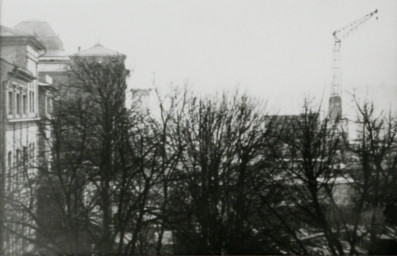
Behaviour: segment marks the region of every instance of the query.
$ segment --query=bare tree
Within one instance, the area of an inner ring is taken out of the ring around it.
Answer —
[[[233,253],[246,253],[250,250],[255,250],[252,241],[254,235],[252,219],[253,213],[251,209],[256,202],[255,185],[255,180],[261,175],[263,164],[261,156],[267,134],[264,128],[264,122],[265,116],[257,104],[246,96],[237,94],[231,96],[225,93],[219,98],[202,99],[194,97],[188,98],[182,117],[181,125],[174,136],[180,140],[177,145],[183,149],[183,154],[179,166],[179,182],[176,183],[171,196],[172,205],[175,209],[169,213],[174,221],[173,228],[179,247],[185,249],[179,253],[204,253],[208,254]]]
[[[275,159],[271,164],[278,170],[278,174],[273,177],[273,183],[263,192],[278,194],[278,197],[269,197],[261,196],[264,207],[259,209],[259,214],[263,217],[271,215],[270,221],[275,221],[283,232],[283,236],[275,236],[270,239],[285,251],[300,254],[314,253],[308,243],[303,241],[308,239],[300,232],[318,233],[314,238],[319,235],[324,238],[330,254],[344,254],[343,246],[339,238],[340,230],[335,228],[327,217],[329,209],[328,205],[334,200],[332,191],[338,172],[336,167],[339,162],[338,153],[341,143],[341,136],[330,124],[328,119],[320,120],[320,110],[311,108],[309,101],[305,101],[302,114],[293,116],[279,116],[269,117],[273,122],[273,127],[267,127],[273,131],[273,138],[279,142],[267,152]],[[269,223],[265,223],[268,229],[273,227]],[[264,232],[268,231],[265,227]]]
[[[355,211],[353,229],[350,241],[351,247],[351,254],[356,253],[355,248],[357,242],[362,243],[366,241],[366,244],[370,243],[373,248],[375,246],[382,234],[392,240],[394,236],[390,234],[390,230],[395,230],[396,226],[393,222],[394,217],[392,213],[396,206],[395,203],[397,199],[397,175],[396,171],[397,163],[397,124],[391,113],[387,114],[382,112],[378,112],[373,103],[368,102],[360,103],[356,97],[354,97],[358,116],[356,122],[357,138],[349,143],[346,141],[347,147],[350,153],[350,164],[353,170],[352,174],[357,182],[354,183],[354,188],[356,193],[357,203]],[[378,253],[383,253],[385,248],[378,248]]]
[[[360,254],[369,240],[376,241],[396,226],[390,220],[383,222],[381,210],[390,215],[396,201],[396,123],[392,117],[376,116],[372,104],[357,105],[359,115],[360,135],[354,143],[348,141],[343,130],[338,125],[320,117],[321,110],[305,101],[302,114],[291,116],[268,116],[263,106],[253,99],[239,93],[203,98],[195,97],[186,89],[177,89],[164,97],[158,93],[158,116],[154,117],[139,107],[127,111],[124,107],[127,71],[121,58],[106,60],[76,57],[70,76],[69,97],[58,97],[53,117],[44,122],[42,128],[51,130],[52,136],[47,140],[50,157],[44,156],[33,167],[39,171],[36,177],[29,176],[29,168],[17,167],[27,175],[23,187],[31,200],[15,200],[9,205],[17,212],[24,212],[30,218],[9,220],[8,227],[22,224],[40,234],[32,241],[41,249],[61,254],[86,253],[131,255],[140,254],[257,254],[280,253],[307,254]],[[165,237],[172,238],[172,250],[164,243]],[[347,201],[339,196],[346,192],[353,199]],[[28,237],[14,228],[17,235]]]

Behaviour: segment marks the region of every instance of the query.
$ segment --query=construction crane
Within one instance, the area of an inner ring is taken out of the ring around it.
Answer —
[[[378,10],[376,10],[343,27],[333,32],[334,42],[333,53],[332,76],[331,91],[331,95],[329,101],[329,118],[336,123],[342,118],[341,91],[341,81],[340,58],[341,45],[342,39],[346,38],[354,32],[363,24],[378,13]]]

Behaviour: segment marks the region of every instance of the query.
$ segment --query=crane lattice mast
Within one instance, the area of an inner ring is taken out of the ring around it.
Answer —
[[[376,14],[377,14],[378,10],[376,10],[347,25],[333,32],[334,42],[333,53],[332,76],[331,89],[331,93],[329,111],[329,116],[331,120],[338,121],[341,117],[342,113],[341,104],[341,81],[340,58],[341,45],[342,39],[346,38],[359,28],[363,24]]]

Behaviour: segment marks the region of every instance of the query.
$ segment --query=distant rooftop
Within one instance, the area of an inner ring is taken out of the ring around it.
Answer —
[[[36,38],[36,37],[18,30],[6,27],[7,26],[0,25],[0,36],[3,37],[2,40],[3,43],[8,42],[16,42],[16,41],[29,43],[33,46],[40,50],[44,50],[45,48],[44,44]]]
[[[73,55],[80,56],[92,57],[97,56],[124,56],[124,54],[118,52],[105,47],[98,43],[92,47],[78,52],[75,54]]]
[[[64,51],[63,44],[59,37],[53,30],[47,22],[38,20],[27,20],[29,21],[24,21],[14,26],[14,30],[18,32],[35,36],[39,41],[43,43],[46,48],[47,52],[46,52],[45,56],[62,56],[66,55]]]
[[[19,31],[3,26],[4,25],[0,25],[0,36],[27,36],[27,34],[20,31]]]

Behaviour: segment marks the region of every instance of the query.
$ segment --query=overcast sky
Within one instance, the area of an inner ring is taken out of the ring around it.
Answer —
[[[271,108],[286,113],[297,113],[305,95],[328,99],[330,89],[333,39],[332,31],[353,21],[374,10],[379,9],[379,20],[371,19],[342,43],[342,85],[344,106],[347,113],[350,99],[346,92],[356,91],[362,95],[370,95],[383,109],[392,104],[397,108],[397,0],[306,1],[254,0],[247,1],[217,0],[174,0],[170,1],[134,0],[3,0],[1,15],[2,24],[11,27],[24,20],[35,19],[47,21],[63,41],[67,53],[77,52],[77,47],[88,48],[99,42],[105,46],[127,54],[127,67],[134,70],[128,84],[132,87],[152,87],[154,71],[157,88],[188,83],[202,93],[212,93],[218,90],[239,88],[247,93],[268,101]]]

